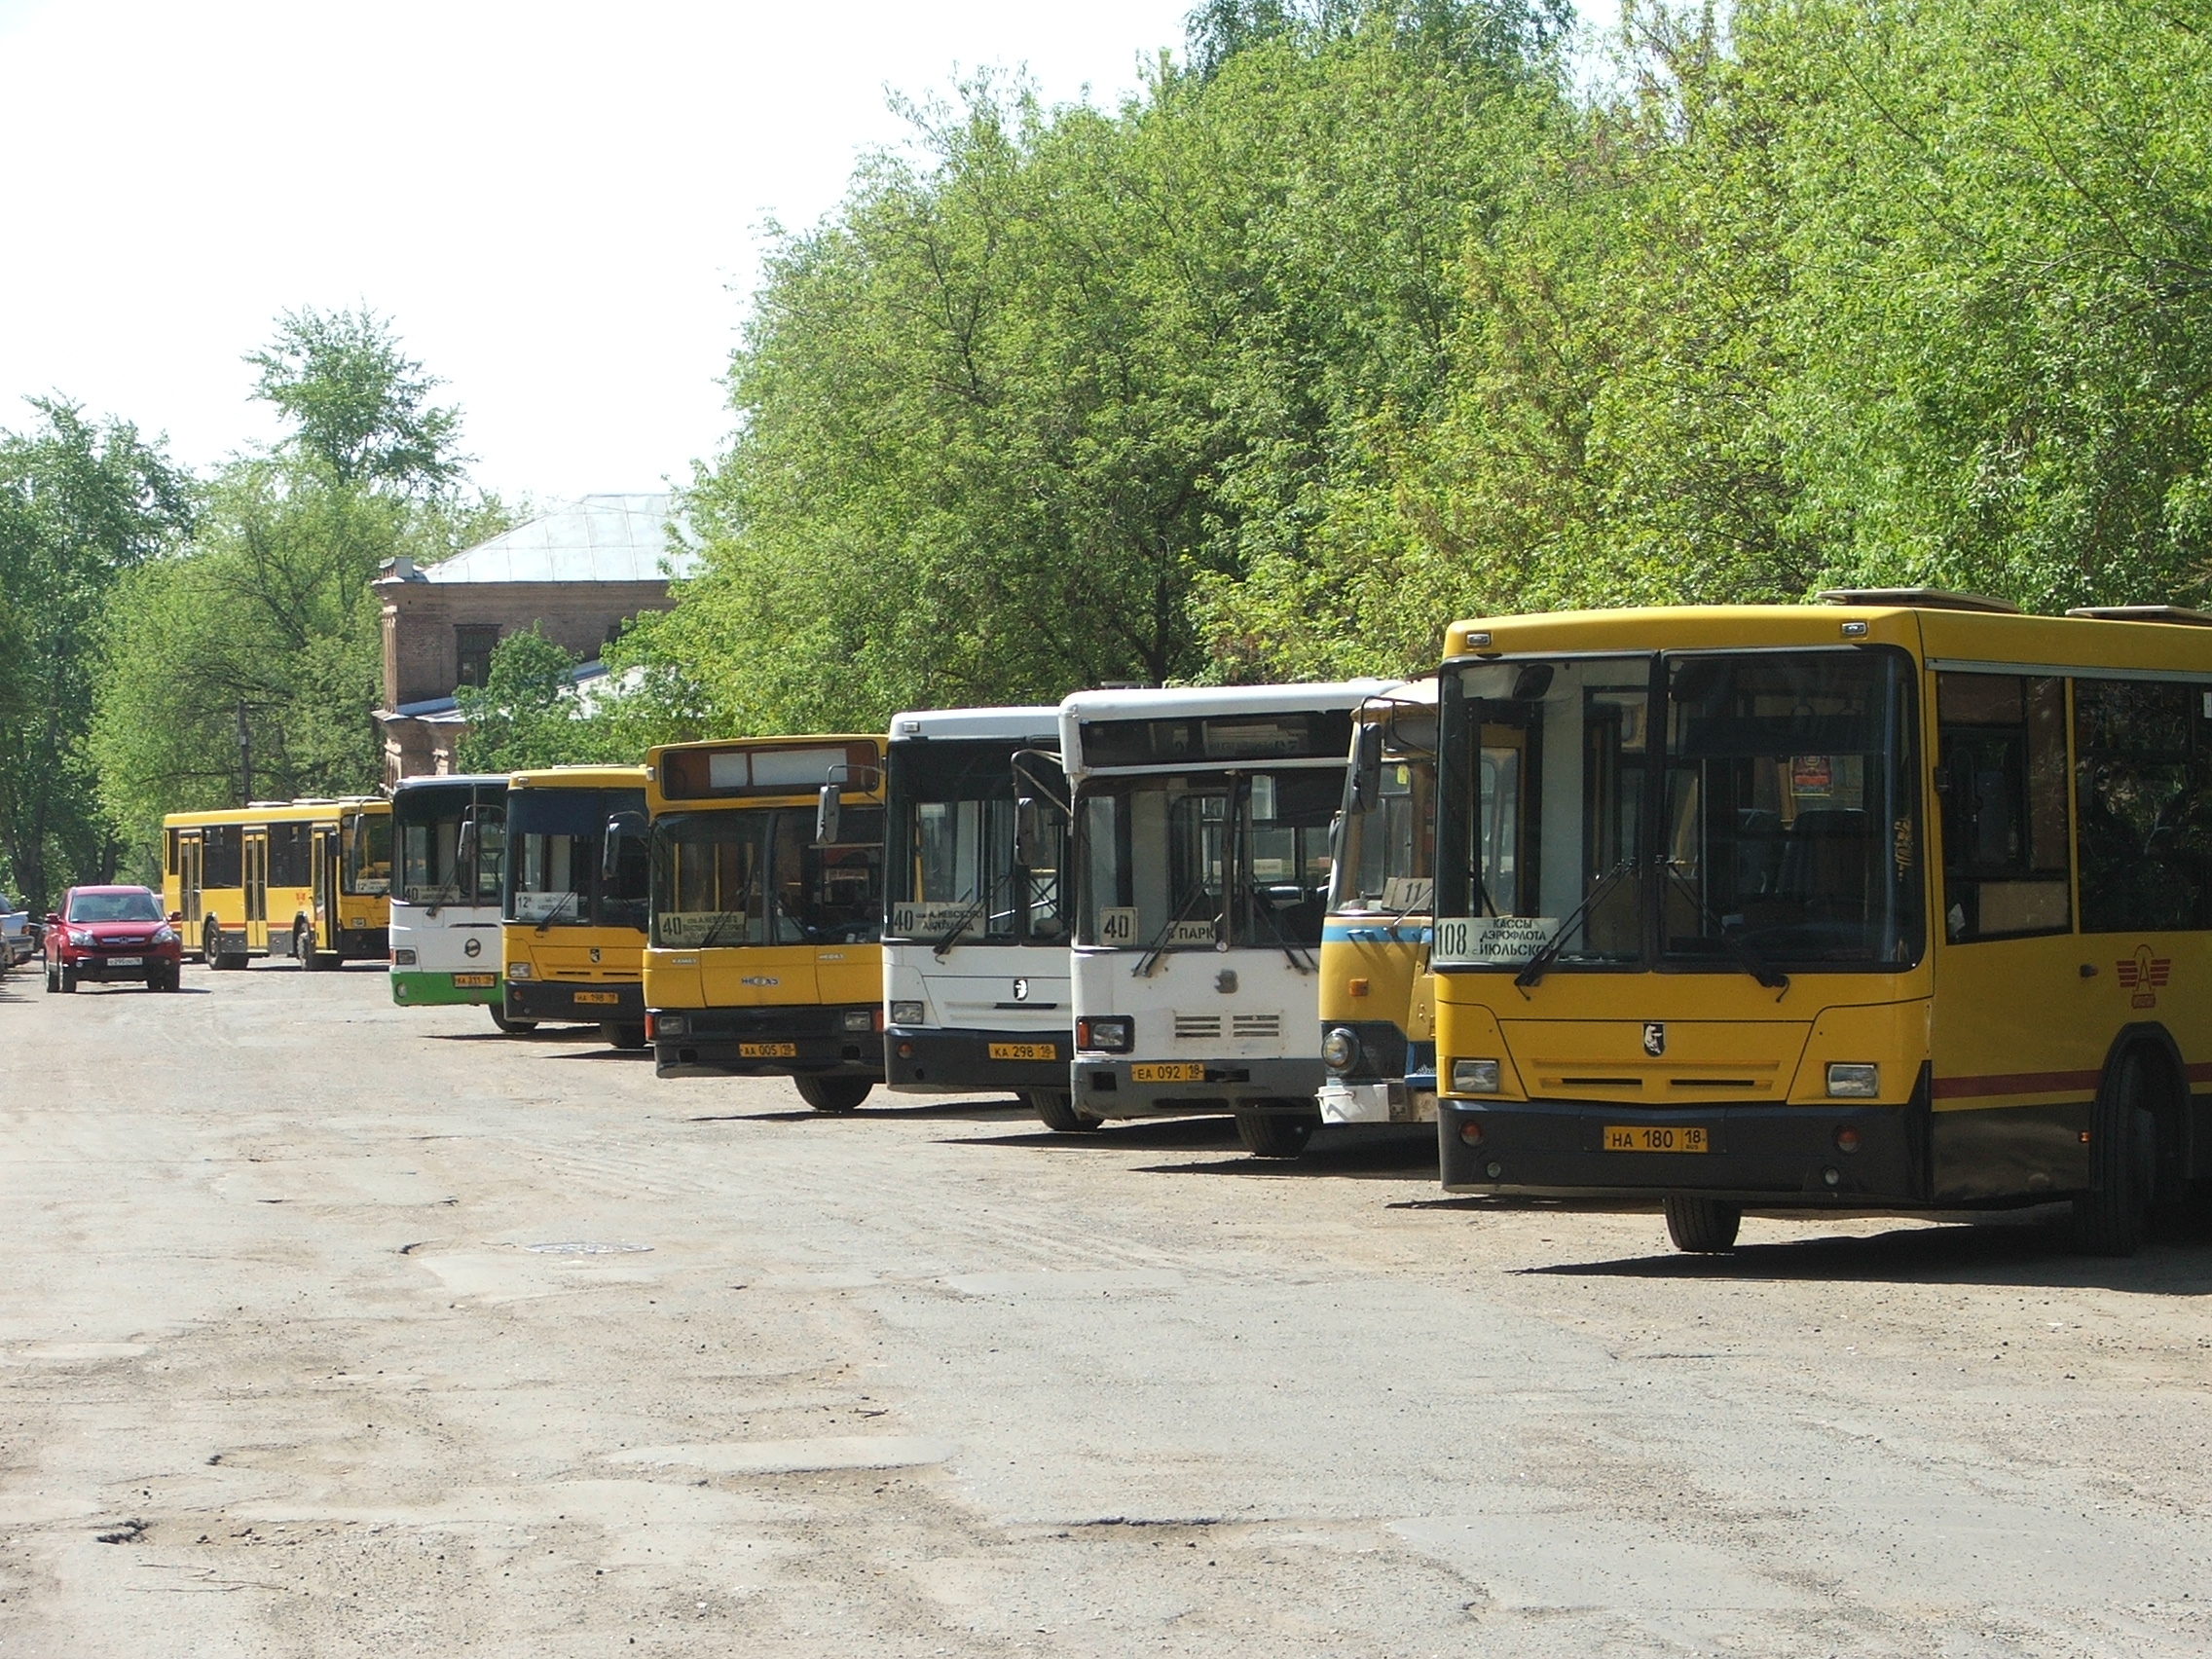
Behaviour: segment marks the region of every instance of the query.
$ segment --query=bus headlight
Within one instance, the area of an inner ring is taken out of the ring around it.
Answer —
[[[1117,1053],[1129,1051],[1133,1046],[1133,1021],[1127,1016],[1085,1018],[1078,1021],[1077,1048],[1095,1051]]]
[[[1874,1098],[1880,1093],[1878,1065],[1870,1063],[1845,1062],[1830,1062],[1826,1067],[1826,1094],[1832,1098]]]
[[[866,1032],[871,1030],[875,1015],[872,1010],[856,1010],[844,1012],[841,1017],[842,1029],[847,1032]]]
[[[924,1004],[919,1001],[895,1001],[890,1004],[890,1016],[893,1024],[902,1026],[918,1025],[924,1022],[926,1015]]]
[[[1457,1094],[1495,1094],[1500,1089],[1500,1065],[1498,1060],[1490,1058],[1473,1059],[1454,1059],[1451,1068],[1451,1092]]]
[[[417,952],[414,948],[399,947],[393,949],[391,955],[392,962],[395,967],[414,967],[417,962]]]
[[[529,980],[534,978],[534,968],[531,963],[518,961],[507,965],[506,976],[510,980]]]
[[[684,1035],[687,1029],[684,1016],[657,1013],[648,1014],[648,1036],[655,1037],[666,1036],[675,1037]]]
[[[1332,1071],[1344,1072],[1351,1067],[1359,1052],[1359,1044],[1355,1034],[1347,1028],[1338,1027],[1326,1032],[1321,1044],[1321,1056],[1325,1065]]]

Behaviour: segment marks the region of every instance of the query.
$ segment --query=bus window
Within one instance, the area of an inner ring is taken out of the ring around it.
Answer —
[[[2207,799],[2206,723],[2197,715],[2204,694],[2195,686],[2149,682],[2082,680],[2075,686],[2082,926],[2084,933],[2144,932],[2212,926],[2212,800]]]
[[[814,813],[810,810],[780,810],[776,833],[779,875],[786,867],[787,846],[795,857],[797,880],[779,884],[780,936],[816,943],[871,942],[880,937],[882,912],[883,813],[880,807],[852,807],[842,812],[838,842],[822,846],[813,842]]]
[[[391,816],[382,812],[375,814],[355,813],[347,820],[343,878],[344,891],[350,896],[388,895],[391,875]]]
[[[2064,685],[2058,679],[1946,672],[1937,674],[1938,765],[1945,936],[1954,942],[2063,931],[2071,926],[2067,859]]]
[[[651,935],[653,944],[680,948],[766,943],[766,894],[761,855],[768,813],[750,811],[722,811],[673,815],[654,822],[651,841],[652,878]]]
[[[306,888],[312,879],[312,827],[307,823],[272,824],[268,830],[268,885],[280,888]]]
[[[240,830],[236,825],[210,825],[203,828],[201,878],[203,889],[235,889],[242,886],[242,860]]]

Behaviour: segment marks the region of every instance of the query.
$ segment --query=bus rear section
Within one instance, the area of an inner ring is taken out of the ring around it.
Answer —
[[[884,817],[884,743],[880,737],[826,735],[675,745],[652,751],[647,773],[652,905],[644,981],[648,1034],[659,1075],[789,1076],[804,1101],[819,1111],[852,1111],[883,1078],[881,929]]]
[[[391,797],[392,833],[399,883],[390,900],[390,979],[393,1002],[402,1006],[480,1005],[489,1009],[496,1024],[505,1021],[500,993],[501,896],[507,778],[502,775],[416,778],[396,785]]]
[[[1359,709],[1332,858],[1331,899],[1319,952],[1318,995],[1322,1058],[1327,1075],[1316,1096],[1323,1124],[1432,1123],[1437,1109],[1428,956],[1432,896],[1436,719],[1434,682],[1392,687]]]
[[[1078,914],[1072,963],[1076,1023],[1075,1108],[1103,1120],[1233,1113],[1244,1145],[1261,1156],[1297,1157],[1319,1121],[1314,1095],[1325,1079],[1319,1053],[1317,968],[1330,867],[1329,827],[1341,804],[1354,709],[1384,684],[1372,681],[1333,684],[1076,693],[1060,705],[1061,749],[1074,798],[1071,863],[1078,874]]]
[[[2202,627],[2026,616],[1968,597],[1914,593],[1826,607],[1709,608],[1458,624],[1443,681],[1436,940],[1443,1182],[1450,1189],[1660,1198],[1681,1248],[1728,1248],[1744,1208],[1964,1208],[2071,1199],[2083,1244],[2100,1252],[2132,1250],[2153,1215],[2178,1211],[2212,1168],[2200,1081],[2212,1077],[2212,866],[2195,851],[2212,806],[2212,641]],[[1517,779],[1477,763],[1495,727],[1522,732]]]
[[[390,802],[379,796],[341,800],[336,822],[316,827],[313,947],[303,960],[304,967],[316,968],[368,959],[388,964],[392,841]]]
[[[313,965],[332,936],[324,909],[331,895],[323,860],[333,843],[345,803],[334,800],[256,801],[243,808],[168,815],[164,821],[164,903],[188,949],[196,949],[209,968],[242,970],[254,956],[296,957]]]
[[[904,712],[892,720],[888,749],[888,925],[883,943],[886,1076],[893,1090],[933,1092],[985,1090],[1018,1093],[1055,1130],[1095,1126],[1099,1119],[1076,1114],[1068,1088],[1074,1039],[1065,908],[1066,784],[1058,750],[1056,707]]]
[[[507,1028],[524,1032],[544,1021],[597,1024],[609,1045],[627,1050],[645,1047],[643,971],[649,899],[645,767],[568,766],[516,773],[510,778],[506,802],[506,851],[502,914],[502,991]]]

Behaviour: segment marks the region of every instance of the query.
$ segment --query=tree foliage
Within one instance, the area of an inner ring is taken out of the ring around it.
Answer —
[[[326,313],[308,308],[280,314],[275,340],[244,359],[259,368],[254,396],[275,405],[292,424],[286,448],[316,461],[341,486],[392,486],[409,495],[436,494],[461,480],[467,458],[455,454],[460,419],[457,409],[431,407],[427,400],[439,382],[404,353],[387,320],[365,308]]]

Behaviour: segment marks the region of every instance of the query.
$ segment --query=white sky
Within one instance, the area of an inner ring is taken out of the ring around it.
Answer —
[[[766,219],[804,227],[834,205],[861,151],[903,135],[885,94],[944,92],[977,65],[1027,69],[1049,99],[1110,101],[1138,84],[1140,60],[1180,44],[1189,0],[943,0],[809,8],[740,1],[382,0],[376,5],[282,0],[0,0],[0,124],[8,233],[0,247],[0,427],[27,424],[20,396],[54,389],[168,436],[175,459],[199,467],[275,432],[240,355],[264,342],[279,310],[367,303],[386,315],[461,409],[476,478],[501,493],[550,498],[656,487],[716,448],[729,427],[719,381],[753,284]]]

